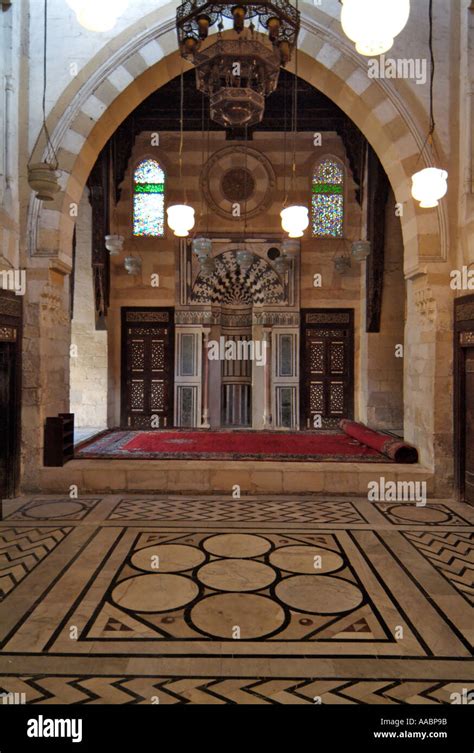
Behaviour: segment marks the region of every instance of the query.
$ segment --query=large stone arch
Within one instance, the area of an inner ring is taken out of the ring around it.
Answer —
[[[162,9],[149,15],[146,20],[129,28],[115,39],[112,54],[109,49],[99,52],[71,83],[49,115],[48,125],[59,159],[62,189],[53,203],[46,206],[32,197],[28,213],[28,244],[30,256],[57,256],[64,264],[69,265],[74,218],[70,216],[70,205],[79,201],[87,178],[99,152],[124,118],[151,93],[188,67],[178,53],[174,20],[162,21]],[[447,224],[444,205],[433,211],[419,210],[410,196],[411,174],[420,167],[419,155],[424,132],[418,125],[425,117],[417,100],[403,81],[397,80],[397,91],[388,80],[369,79],[364,62],[340,32],[334,31],[334,19],[315,9],[302,11],[302,29],[300,37],[297,74],[328,96],[355,122],[376,151],[388,175],[397,202],[403,206],[402,225],[405,254],[405,270],[408,277],[416,273],[421,263],[445,261],[447,256]],[[40,138],[30,156],[33,162],[42,160],[45,144]],[[295,70],[294,60],[288,69]]]
[[[422,167],[425,157],[419,158],[428,119],[420,101],[406,82],[397,79],[396,89],[390,81],[369,79],[365,60],[357,55],[334,18],[311,6],[303,9],[297,71],[294,60],[290,68],[333,100],[355,122],[376,151],[388,175],[397,202],[402,208],[401,220],[404,248],[404,265],[407,281],[407,300],[405,350],[405,437],[418,446],[422,463],[433,470],[436,466],[443,489],[448,488],[452,467],[452,428],[442,404],[450,389],[451,377],[433,366],[438,361],[450,366],[449,317],[445,315],[447,294],[440,275],[448,256],[448,227],[445,201],[435,210],[420,210],[410,196],[411,174]],[[178,54],[173,10],[169,4],[127,28],[91,59],[62,94],[48,116],[48,128],[59,157],[61,189],[53,203],[43,205],[30,195],[27,225],[28,266],[33,267],[38,284],[28,293],[31,325],[26,326],[25,356],[30,348],[31,364],[24,390],[39,390],[45,397],[38,407],[24,403],[23,420],[28,426],[24,450],[32,471],[40,465],[43,416],[69,410],[69,350],[70,336],[67,288],[51,287],[50,267],[66,275],[71,268],[71,242],[75,219],[69,208],[78,203],[96,157],[121,122],[151,93],[189,67]],[[30,156],[32,163],[43,160],[46,143],[39,138]],[[435,144],[441,161],[446,162],[439,143]],[[41,315],[38,338],[36,330],[39,311]]]

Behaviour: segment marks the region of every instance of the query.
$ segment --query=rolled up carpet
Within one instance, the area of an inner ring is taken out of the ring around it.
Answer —
[[[418,452],[416,448],[400,439],[397,439],[389,435],[371,429],[361,423],[346,419],[342,419],[339,424],[341,429],[350,436],[356,439],[361,443],[385,455],[397,463],[405,463],[410,464],[418,462]]]

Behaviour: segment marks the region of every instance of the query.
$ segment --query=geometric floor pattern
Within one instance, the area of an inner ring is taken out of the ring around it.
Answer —
[[[4,502],[0,533],[0,694],[23,694],[27,703],[110,704],[162,703],[251,704],[364,704],[449,703],[474,691],[472,604],[474,600],[473,563],[474,509],[445,501],[421,506],[405,503],[379,504],[353,498],[329,499],[316,495],[231,498],[227,497],[135,496],[111,495],[76,499],[43,496]],[[32,518],[42,521],[41,527],[32,527]]]

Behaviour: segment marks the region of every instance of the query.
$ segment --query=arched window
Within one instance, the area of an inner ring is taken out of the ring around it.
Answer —
[[[146,159],[139,164],[134,172],[133,223],[133,235],[138,236],[149,236],[162,237],[164,233],[164,203],[165,175],[158,162],[152,159]]]
[[[312,235],[318,237],[343,237],[344,208],[344,172],[342,164],[334,158],[325,158],[316,165],[312,180]]]

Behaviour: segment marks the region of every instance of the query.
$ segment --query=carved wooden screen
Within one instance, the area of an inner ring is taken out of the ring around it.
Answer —
[[[172,310],[153,309],[123,309],[122,336],[122,425],[130,428],[151,429],[165,428],[171,426],[173,422],[173,320]]]
[[[18,490],[20,467],[20,428],[21,406],[21,350],[22,328],[22,308],[21,299],[12,292],[0,289],[0,499],[13,497]]]
[[[251,426],[252,422],[251,410],[252,360],[231,359],[222,361],[222,426]],[[234,334],[226,334],[226,342],[233,341],[237,348],[239,341],[249,341],[251,336],[246,334]]]
[[[302,350],[301,354],[302,366],[301,374],[302,386],[302,416],[301,427],[310,429],[326,428],[336,428],[341,418],[353,418],[353,357],[353,310],[314,310],[303,312]]]
[[[474,294],[457,298],[454,303],[454,448],[456,493],[459,501],[464,501],[474,504]]]

